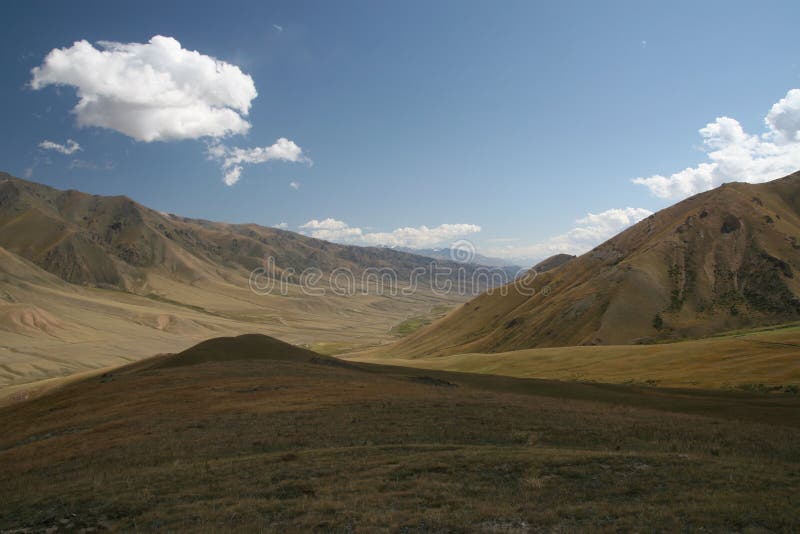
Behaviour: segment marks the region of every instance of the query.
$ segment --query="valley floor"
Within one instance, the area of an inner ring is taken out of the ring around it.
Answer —
[[[173,360],[162,357],[69,384],[45,396],[0,410],[0,530],[92,527],[144,531],[397,531],[406,532],[667,531],[688,530],[720,532],[798,531],[800,524],[800,397],[790,394],[693,390],[561,382],[423,370],[345,362],[320,356],[289,355],[259,348],[256,338],[237,348],[238,338],[218,351]]]

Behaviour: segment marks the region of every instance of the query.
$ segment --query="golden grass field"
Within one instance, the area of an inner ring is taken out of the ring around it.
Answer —
[[[689,390],[561,382],[433,371],[338,361],[258,336],[211,341],[177,356],[162,356],[68,384],[41,397],[0,410],[0,530],[31,529],[215,532],[292,531],[458,532],[617,531],[793,532],[800,529],[797,513],[800,502],[800,396],[781,393]]]
[[[346,360],[399,365],[415,368],[501,375],[514,377],[614,383],[632,383],[656,386],[712,388],[770,388],[796,390],[800,384],[800,324],[792,324],[724,334],[704,339],[646,345],[589,346],[545,348],[486,354],[459,354],[411,358],[393,355],[393,345],[383,346],[359,352],[341,355]]]

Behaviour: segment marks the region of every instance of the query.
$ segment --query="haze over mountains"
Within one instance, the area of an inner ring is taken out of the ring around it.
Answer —
[[[687,199],[645,219],[587,253],[535,277],[536,295],[528,296],[511,291],[508,296],[488,293],[468,302],[444,318],[384,351],[408,357],[471,352],[494,352],[540,347],[625,344],[705,336],[732,329],[785,322],[800,319],[800,280],[795,276],[800,264],[800,172],[765,184],[730,183]]]

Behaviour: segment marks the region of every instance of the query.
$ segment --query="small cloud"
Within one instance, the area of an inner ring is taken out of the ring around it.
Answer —
[[[82,151],[82,147],[75,141],[69,138],[65,144],[61,144],[46,140],[42,141],[39,145],[39,148],[46,150],[53,150],[66,155],[70,155],[78,151]]]
[[[274,228],[283,229],[285,229],[284,230],[289,228],[289,224],[286,222],[281,222],[275,225],[274,224]]]
[[[295,190],[297,190],[299,189],[301,184],[299,182],[295,181],[291,181],[289,184],[289,187]]]
[[[647,42],[646,40],[642,40],[641,43],[641,48],[646,48],[648,43]]]
[[[279,33],[282,33],[284,30],[283,26],[275,24],[272,24],[273,28]]]
[[[426,248],[452,243],[452,241],[481,231],[481,227],[473,224],[444,224],[434,227],[428,227],[424,225],[417,227],[404,227],[395,229],[389,232],[370,232],[358,227],[351,227],[346,222],[330,218],[321,220],[313,219],[300,226],[301,230],[312,237],[325,240],[351,244],[375,246]]]
[[[33,167],[28,167],[24,170],[23,175],[23,177],[27,179],[29,179],[32,177],[33,173]]]
[[[114,162],[110,161],[99,163],[79,159],[75,159],[70,162],[69,167],[71,169],[84,169],[89,170],[108,171],[113,170],[115,166]]]
[[[239,181],[241,174],[242,170],[242,166],[235,166],[225,171],[223,178],[223,182],[228,186],[232,186]]]
[[[242,164],[258,164],[276,160],[280,161],[311,164],[311,160],[304,155],[302,149],[294,142],[285,138],[279,138],[273,145],[265,147],[246,148],[229,147],[220,143],[209,145],[206,151],[209,159],[220,161],[224,173],[223,180],[225,184],[231,186],[239,181],[243,169]]]
[[[589,213],[584,217],[575,221],[575,226],[565,233],[557,235],[538,243],[530,245],[518,245],[510,244],[487,249],[486,254],[493,256],[531,264],[557,253],[580,254],[584,253],[610,238],[626,228],[653,214],[649,209],[628,207],[607,210],[597,214]]]

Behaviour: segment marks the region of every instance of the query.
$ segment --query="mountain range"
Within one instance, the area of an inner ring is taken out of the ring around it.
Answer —
[[[423,317],[466,300],[492,284],[491,278],[472,279],[475,267],[385,248],[338,245],[279,229],[250,224],[232,224],[187,218],[150,209],[124,196],[98,196],[72,190],[63,191],[1,173],[0,178],[0,348],[5,364],[0,369],[0,383],[23,383],[121,363],[160,352],[176,350],[211,336],[252,332],[268,333],[330,351],[392,340],[392,328],[410,317]],[[265,279],[285,279],[283,286],[268,294],[250,291],[250,274],[268,264]],[[441,283],[459,284],[460,291],[436,292],[432,286],[434,269]],[[337,280],[346,295],[332,292],[330,276],[337,269],[351,274]],[[303,289],[316,279],[303,278],[309,268],[318,274],[315,288],[326,290],[325,295]],[[409,285],[416,271],[417,290],[405,294],[399,291]],[[381,278],[388,270],[394,277]]]

